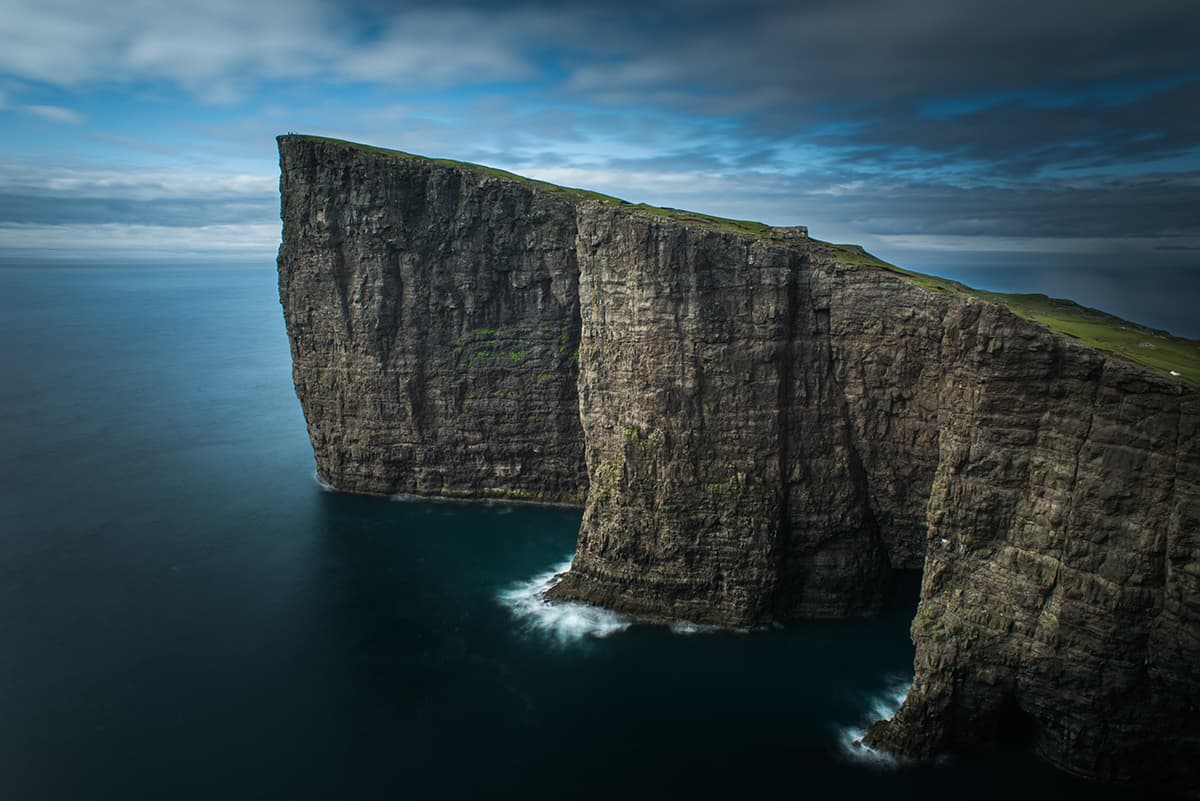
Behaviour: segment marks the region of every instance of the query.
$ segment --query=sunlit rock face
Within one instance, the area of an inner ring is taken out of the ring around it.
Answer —
[[[933,290],[817,240],[623,204],[486,170],[309,137],[280,137],[284,232],[279,261],[281,293],[298,389],[322,479],[344,491],[564,501],[585,506],[575,560],[548,595],[606,606],[637,618],[743,626],[788,619],[868,614],[878,607],[892,567],[924,567],[921,604],[913,628],[916,682],[896,717],[871,727],[868,744],[914,757],[989,743],[1007,731],[1025,731],[1045,758],[1083,775],[1196,788],[1200,778],[1200,395],[1174,380],[1071,341],[988,302]]]

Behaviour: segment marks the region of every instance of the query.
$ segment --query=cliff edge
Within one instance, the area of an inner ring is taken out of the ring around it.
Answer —
[[[869,613],[878,607],[892,567],[924,567],[921,601],[913,627],[917,678],[901,711],[868,731],[868,744],[915,757],[987,743],[1012,731],[1027,732],[1044,758],[1082,775],[1192,789],[1200,785],[1200,381],[1191,362],[1176,369],[1106,341],[1145,337],[1155,352],[1200,361],[1200,347],[1093,313],[1072,330],[1041,307],[892,268],[855,249],[810,240],[804,232],[641,206],[491,170],[314,137],[280,136],[283,239],[279,257],[280,289],[300,396],[322,479],[345,491],[560,501],[585,505],[577,554],[552,596],[599,603],[651,620],[681,618],[727,625]]]

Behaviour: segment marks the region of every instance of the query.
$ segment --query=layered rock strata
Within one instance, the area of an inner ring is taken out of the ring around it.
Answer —
[[[348,491],[584,501],[584,515],[575,562],[552,594],[607,605],[647,619],[681,618],[732,625],[868,613],[878,605],[890,566],[925,567],[921,603],[912,629],[917,651],[915,685],[895,719],[871,727],[869,744],[917,757],[991,741],[1008,730],[1026,730],[1046,759],[1085,776],[1195,787],[1200,777],[1200,395],[1174,380],[1081,345],[989,302],[933,289],[814,240],[627,204],[477,168],[307,137],[280,138],[284,229],[279,282],[301,399],[322,478]]]
[[[917,648],[915,684],[895,719],[872,726],[867,742],[916,757],[988,741],[1014,726],[1031,734],[1039,754],[1073,772],[1108,780],[1143,779],[1194,790],[1200,787],[1200,458],[1200,397],[1146,371],[1068,342],[980,303],[949,310],[942,343],[948,369],[937,387],[940,456],[927,506],[928,541],[920,606],[911,631]]]
[[[322,479],[338,489],[355,492],[582,502],[587,486],[576,392],[579,303],[573,204],[567,199],[472,170],[441,166],[429,160],[388,156],[386,152],[304,137],[280,138],[283,239],[279,255],[280,295],[292,350],[294,378]]]
[[[577,551],[571,570],[552,591],[552,597],[580,599],[651,618],[677,618],[738,625],[798,617],[838,617],[874,611],[880,600],[888,565],[861,463],[845,422],[850,412],[834,378],[829,329],[829,299],[814,282],[806,252],[761,240],[698,228],[600,203],[586,203],[578,212],[578,244],[583,321],[579,388],[590,484]]]

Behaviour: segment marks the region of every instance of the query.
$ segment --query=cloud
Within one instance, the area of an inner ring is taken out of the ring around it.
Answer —
[[[752,2],[734,7],[715,2],[615,3],[600,13],[583,4],[410,3],[399,9],[383,2],[335,3],[330,0],[185,0],[167,5],[151,0],[127,0],[115,7],[74,0],[13,0],[0,20],[0,72],[25,81],[64,87],[168,82],[209,103],[236,103],[277,82],[327,92],[349,85],[388,88],[388,107],[424,114],[434,93],[491,87],[500,104],[535,106],[548,115],[565,108],[607,106],[617,115],[653,111],[718,127],[727,134],[726,150],[780,154],[807,144],[861,172],[878,171],[915,180],[939,170],[958,184],[1036,179],[1043,170],[1110,170],[1133,163],[1200,157],[1200,71],[1192,54],[1200,7],[1167,0],[1074,2],[1070,0],[929,0],[917,6],[880,0]],[[580,128],[539,126],[560,145],[589,137]],[[504,148],[516,147],[520,127],[480,129]],[[76,112],[47,103],[29,111],[68,122]],[[477,110],[453,114],[455,125],[498,114]],[[636,149],[640,139],[627,131],[621,150]]]
[[[84,122],[84,117],[77,112],[61,106],[40,104],[29,104],[11,103],[7,93],[0,89],[0,110],[15,111],[31,115],[54,122],[73,124],[80,124]]]
[[[7,261],[34,260],[78,260],[82,261],[112,259],[144,261],[163,260],[173,263],[184,261],[240,261],[269,264],[277,248],[280,234],[279,224],[235,224],[182,227],[114,223],[83,225],[20,225],[0,223],[0,252]]]
[[[0,223],[20,232],[20,243],[29,243],[30,231],[63,231],[78,225],[115,225],[111,230],[120,234],[124,226],[149,226],[153,229],[218,226],[215,231],[240,230],[239,225],[277,225],[279,206],[276,175],[196,172],[179,169],[126,171],[76,166],[56,166],[0,161]],[[17,240],[0,238],[0,247],[16,246]],[[118,236],[108,248],[118,247],[129,238]],[[47,237],[47,244],[63,241],[60,233]],[[211,242],[216,250],[223,246],[217,241]]]
[[[47,165],[24,162],[0,161],[0,184],[6,192],[46,197],[63,197],[149,201],[203,197],[242,198],[277,198],[278,176],[274,174],[261,174],[173,169],[150,169],[128,170],[82,166]]]
[[[1168,0],[1151,0],[1136,4],[1113,0],[1086,3],[1021,0],[1016,2],[929,0],[918,5],[876,0],[848,0],[844,2],[754,3],[688,15],[689,22],[672,31],[647,26],[633,31],[619,64],[591,64],[575,74],[572,85],[583,90],[635,91],[704,87],[700,95],[738,100],[730,91],[756,87],[774,102],[856,104],[951,96],[983,90],[996,92],[1049,83],[1073,84],[1196,70],[1189,46],[1200,13],[1197,9]]]
[[[284,69],[293,74],[302,69],[306,52],[318,57],[325,48],[319,25],[336,25],[313,1],[301,0],[285,4],[272,2],[250,3],[217,0],[163,4],[146,0],[128,0],[115,6],[57,0],[15,0],[0,20],[0,70],[22,78],[58,86],[75,86],[87,83],[167,79],[197,91],[212,83],[233,82],[246,75],[255,79],[269,78]]]
[[[1143,5],[1120,2],[971,2],[933,0],[916,5],[867,0],[779,5],[766,12],[762,5],[699,16],[678,31],[634,30],[617,57],[583,64],[568,78],[568,88],[614,108],[650,105],[736,125],[738,138],[752,144],[809,141],[862,167],[892,173],[939,169],[951,158],[962,180],[1019,179],[1049,168],[1111,169],[1116,164],[1180,157],[1200,158],[1200,71],[1193,55],[1195,30],[1200,29],[1200,6],[1153,0]]]
[[[81,124],[84,120],[82,115],[70,109],[59,106],[30,104],[16,107],[19,109],[50,121],[72,124]]]
[[[875,0],[726,3],[704,0],[627,4],[458,2],[446,3],[310,0],[187,0],[173,5],[137,0],[106,6],[74,0],[11,0],[0,20],[0,99],[13,111],[65,123],[80,119],[78,96],[115,98],[126,126],[95,119],[81,130],[89,145],[70,158],[40,152],[32,134],[19,143],[33,158],[0,160],[0,247],[32,247],[36,230],[58,249],[114,232],[113,243],[225,250],[215,236],[249,247],[243,224],[275,230],[278,198],[271,137],[285,130],[307,131],[487,164],[624,198],[782,224],[807,223],[820,238],[862,242],[900,263],[957,265],[1111,259],[1194,268],[1200,234],[1200,73],[1193,52],[1200,7],[1167,0],[1074,2],[1070,0],[932,0],[914,5]],[[194,99],[229,106],[195,108]]]
[[[410,9],[384,15],[317,0],[202,0],[187,0],[166,4],[151,0],[127,0],[115,6],[64,0],[13,0],[0,20],[0,72],[26,80],[64,87],[168,80],[204,100],[226,102],[239,99],[257,85],[274,80],[362,81],[419,89],[514,80],[533,76],[537,71],[528,54],[546,36],[558,35],[560,24],[576,26],[574,20],[541,13],[439,7]]]
[[[241,223],[252,220],[266,222],[278,216],[278,199],[274,197],[255,198],[250,200],[236,200],[225,198],[189,198],[158,200],[136,200],[124,198],[96,198],[65,196],[41,196],[0,193],[0,223],[51,225],[100,223],[151,224],[159,226],[182,227]]]
[[[1188,157],[1200,165],[1200,112],[1200,82],[1197,78],[1115,105],[1100,104],[1080,106],[1039,105],[1017,99],[1008,99],[945,119],[896,112],[848,134],[816,137],[816,142],[874,148],[868,168],[893,174],[931,168],[950,173],[956,182],[1016,183],[1030,179],[1041,180],[1045,173],[1130,171],[1131,166],[1178,157]],[[847,163],[857,158],[853,150],[843,150]]]
[[[385,3],[334,3],[327,0],[185,0],[167,5],[150,0],[126,0],[114,6],[70,0],[11,0],[0,23],[0,70],[22,78],[58,85],[150,79],[168,79],[200,93],[210,86],[280,79],[358,80],[412,86],[562,78],[570,91],[592,97],[636,101],[636,96],[711,113],[745,113],[789,106],[841,105],[949,98],[981,91],[1004,92],[1047,84],[1080,87],[1094,82],[1196,71],[1190,51],[1200,10],[1171,0],[1064,2],[927,0],[918,6],[875,0],[832,2],[751,2],[734,7],[716,3],[675,2],[610,4],[602,14],[583,4],[410,3],[397,10]]]

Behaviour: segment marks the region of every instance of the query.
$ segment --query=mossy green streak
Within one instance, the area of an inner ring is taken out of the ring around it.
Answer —
[[[976,289],[956,281],[914,272],[881,260],[855,245],[832,245],[839,263],[876,266],[902,276],[916,284],[935,291],[966,296],[1003,306],[1018,316],[1037,323],[1086,345],[1156,370],[1193,387],[1200,387],[1200,342],[1172,336],[1166,332],[1139,325],[1066,299],[1052,298],[1042,294],[1010,294]]]

